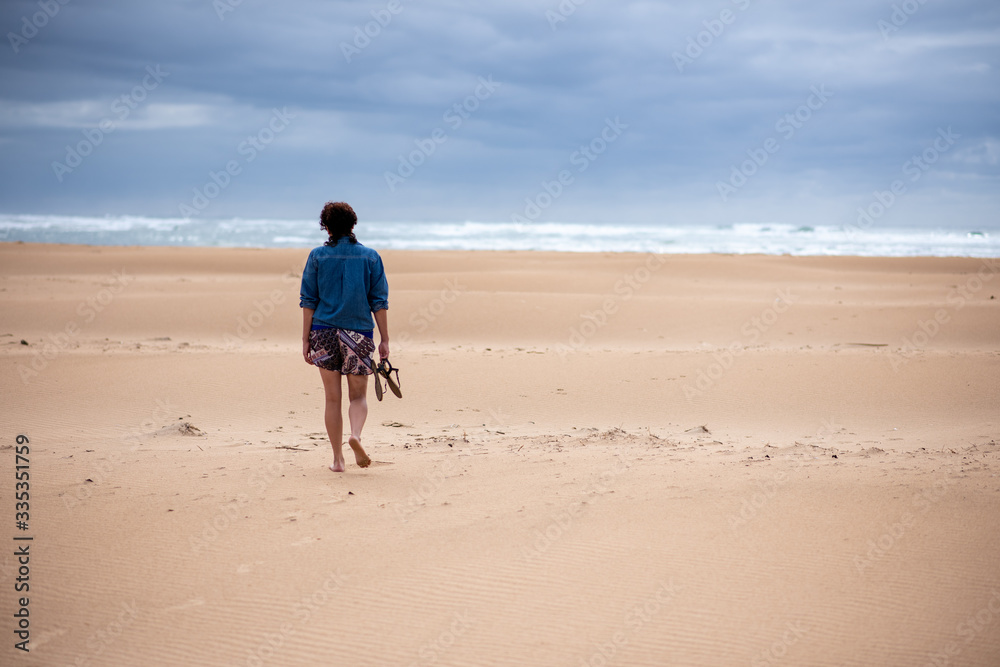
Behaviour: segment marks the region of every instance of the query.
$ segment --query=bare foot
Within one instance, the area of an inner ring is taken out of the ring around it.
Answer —
[[[329,469],[334,472],[345,472],[345,463],[344,459],[336,460],[336,458],[334,464],[330,465]]]
[[[361,445],[360,439],[353,435],[351,435],[348,442],[354,453],[356,458],[356,462],[359,467],[364,468],[368,467],[370,465],[371,461]]]

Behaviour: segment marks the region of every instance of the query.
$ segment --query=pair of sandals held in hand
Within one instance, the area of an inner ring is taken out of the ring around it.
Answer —
[[[374,381],[375,379],[375,391],[378,401],[382,400],[384,391],[380,378],[384,378],[388,387],[398,398],[402,398],[398,373],[398,369],[392,366],[388,359],[381,359],[379,363],[375,366]],[[390,373],[396,373],[395,380]]]

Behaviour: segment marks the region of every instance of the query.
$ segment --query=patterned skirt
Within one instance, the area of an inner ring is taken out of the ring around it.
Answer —
[[[373,354],[375,350],[373,339],[359,332],[335,328],[327,328],[310,331],[310,361],[318,367],[344,374],[369,375],[374,373]]]

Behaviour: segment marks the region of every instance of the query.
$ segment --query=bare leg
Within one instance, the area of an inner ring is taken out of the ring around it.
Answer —
[[[355,455],[357,465],[362,468],[368,467],[371,461],[361,445],[361,433],[368,414],[368,409],[366,397],[368,376],[348,374],[347,378],[349,397],[349,407],[348,412],[351,429],[351,434],[348,441]]]
[[[345,461],[342,450],[343,440],[343,419],[341,411],[342,394],[341,373],[320,368],[320,372],[325,392],[325,411],[324,418],[327,431],[333,449],[334,463],[329,468],[335,472],[343,472],[345,468]]]

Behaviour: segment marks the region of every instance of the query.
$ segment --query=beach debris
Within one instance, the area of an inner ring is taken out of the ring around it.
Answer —
[[[277,445],[274,449],[283,449],[297,451],[311,451],[304,448],[294,446],[286,445]]]
[[[886,347],[890,344],[880,343],[853,342],[848,343],[848,345],[862,346],[871,347]]]
[[[707,425],[701,425],[686,430],[685,433],[701,433],[710,434],[710,432],[707,428]]]
[[[30,345],[26,340],[22,339],[20,340],[20,344],[25,345]]]
[[[181,435],[199,437],[204,436],[207,434],[190,423],[185,421],[178,425],[177,429]]]

